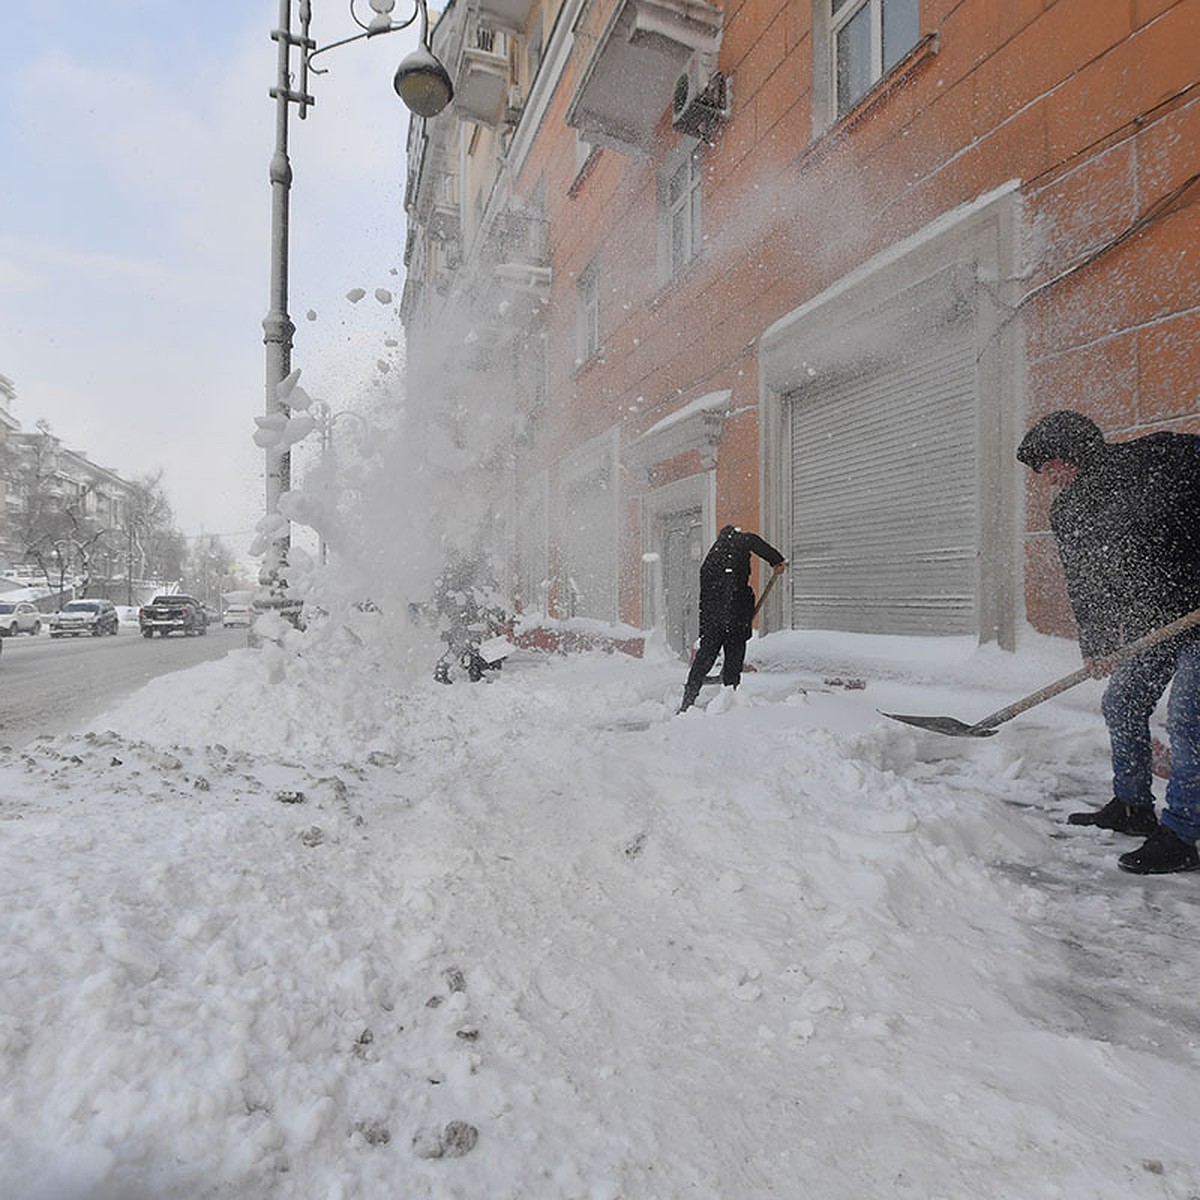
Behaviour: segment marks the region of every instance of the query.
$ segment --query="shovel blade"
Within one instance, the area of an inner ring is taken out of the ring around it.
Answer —
[[[979,728],[947,716],[929,716],[880,713],[886,717],[919,728],[953,737],[991,737],[997,731],[993,728]]]

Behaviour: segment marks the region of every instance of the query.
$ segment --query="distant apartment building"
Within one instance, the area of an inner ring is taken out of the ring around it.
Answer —
[[[722,523],[758,528],[792,563],[765,610],[766,627],[971,636],[1010,646],[1023,619],[1056,634],[1073,631],[1044,510],[1013,458],[1024,428],[1057,407],[1084,410],[1115,440],[1162,428],[1200,432],[1200,173],[1200,0],[1028,0],[729,0],[451,0],[434,31],[434,49],[453,74],[457,99],[445,114],[410,126],[404,302],[411,385],[425,395],[451,389],[467,410],[506,397],[504,538],[515,590],[528,607],[663,628],[681,653],[696,635],[697,562]]]
[[[0,465],[8,461],[8,440],[13,433],[19,431],[21,425],[12,414],[12,409],[15,398],[15,387],[8,377],[0,375]],[[8,531],[8,487],[7,472],[0,468],[0,555],[3,555]],[[0,559],[0,566],[5,564]]]
[[[25,431],[11,412],[16,393],[12,381],[0,376],[0,535],[0,573],[23,579],[35,576],[35,556],[40,554],[43,562],[66,562],[72,577],[78,573],[80,555],[87,554],[93,578],[109,580],[125,574],[128,556],[126,535],[138,493],[137,486],[90,460],[84,453],[66,447],[58,437],[44,429]]]

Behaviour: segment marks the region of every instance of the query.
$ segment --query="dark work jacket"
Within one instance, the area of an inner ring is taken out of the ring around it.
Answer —
[[[755,598],[749,583],[751,551],[774,566],[784,561],[783,555],[758,535],[737,530],[722,530],[700,567],[700,604],[699,619],[701,636],[734,632],[750,638]]]
[[[1055,497],[1050,513],[1084,658],[1098,658],[1200,606],[1200,436],[1158,432],[1129,442],[1108,445],[1082,469],[1074,482]]]

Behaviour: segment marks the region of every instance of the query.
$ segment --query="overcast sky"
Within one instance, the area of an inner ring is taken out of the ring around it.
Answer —
[[[279,0],[97,0],[87,5],[5,0],[0,28],[0,370],[18,389],[13,414],[27,430],[43,418],[66,444],[128,478],[161,470],[179,525],[188,535],[221,534],[235,552],[243,551],[263,510],[263,456],[250,439],[265,402],[262,321],[269,302],[270,202],[268,168],[274,145],[275,28]],[[416,28],[333,50],[319,61],[329,72],[310,81],[317,103],[303,122],[292,109],[290,154],[293,167],[290,312],[297,329],[294,360],[309,391],[340,409],[385,380],[377,366],[387,339],[401,336],[397,308],[402,288],[404,153],[409,117],[390,87],[395,66],[417,42]],[[313,0],[314,35],[320,45],[356,32],[343,0]],[[393,292],[392,306],[374,299],[377,287]],[[345,298],[357,286],[368,293],[357,305]],[[396,17],[411,13],[411,0],[397,0]],[[298,473],[308,450],[294,453]]]

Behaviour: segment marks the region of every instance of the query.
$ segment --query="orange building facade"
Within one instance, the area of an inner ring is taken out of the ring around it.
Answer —
[[[792,565],[764,609],[764,627],[979,637],[1012,647],[1021,622],[1068,636],[1072,630],[1040,488],[1030,488],[1013,452],[1028,424],[1057,407],[1088,412],[1113,440],[1166,428],[1200,433],[1200,163],[1200,0],[746,0],[721,7],[691,0],[454,0],[434,30],[434,48],[456,78],[455,107],[410,131],[405,318],[411,387],[490,417],[484,457],[498,466],[490,544],[503,546],[514,597],[525,609],[659,628],[682,654],[695,636],[698,559],[725,522],[760,530]]]

